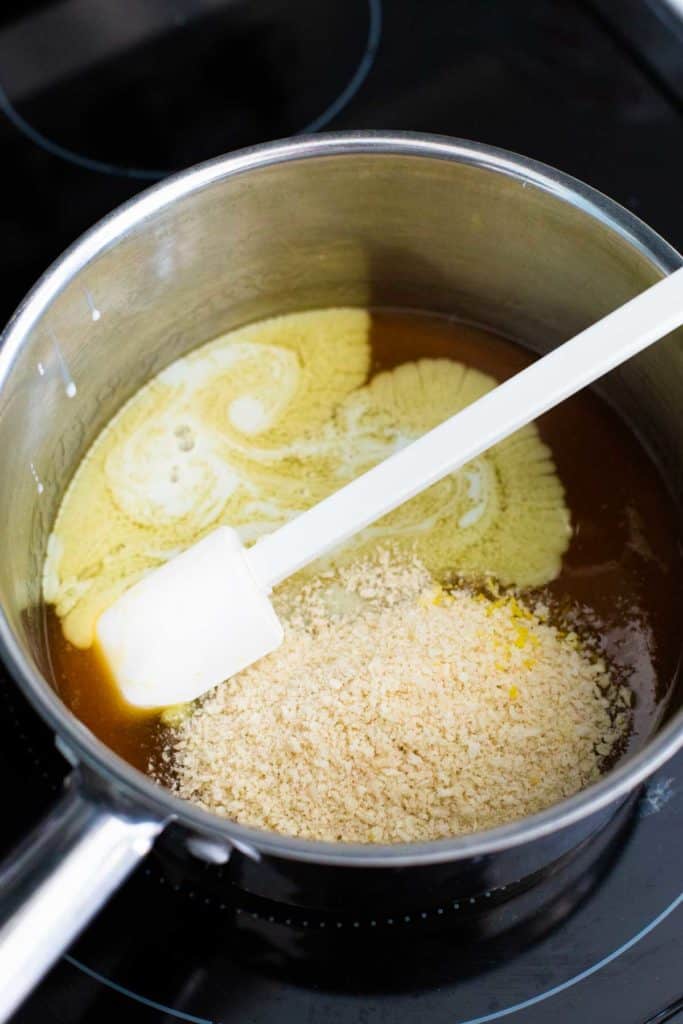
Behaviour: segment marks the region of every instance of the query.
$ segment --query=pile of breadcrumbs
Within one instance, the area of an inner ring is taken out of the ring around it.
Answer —
[[[171,734],[165,756],[178,794],[239,822],[291,835],[326,840],[385,843],[433,839],[493,827],[545,808],[593,781],[629,727],[631,690],[612,681],[603,662],[587,651],[573,632],[566,635],[549,623],[545,607],[526,608],[514,597],[493,598],[461,588],[446,592],[435,585],[420,562],[385,551],[324,576],[279,597],[279,609],[286,626],[282,648],[217,688]]]

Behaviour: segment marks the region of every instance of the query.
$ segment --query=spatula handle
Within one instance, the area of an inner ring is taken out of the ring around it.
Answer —
[[[683,323],[683,267],[559,347],[460,412],[256,544],[248,553],[250,567],[264,585],[272,587],[409,499],[463,465],[659,339]]]

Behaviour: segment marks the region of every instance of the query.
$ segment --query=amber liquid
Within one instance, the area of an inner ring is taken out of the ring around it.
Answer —
[[[541,436],[552,450],[572,517],[573,535],[560,575],[545,591],[561,618],[594,635],[612,667],[636,692],[630,747],[640,747],[663,714],[676,677],[680,650],[679,610],[682,604],[681,537],[675,508],[656,469],[633,433],[599,397],[586,390],[538,420]],[[140,769],[157,763],[165,735],[157,713],[141,712],[122,702],[92,650],[83,652],[66,642],[53,610],[46,610],[46,628],[56,690],[74,713],[107,745]],[[383,311],[373,313],[371,337],[374,373],[420,357],[450,357],[504,380],[526,366],[533,358],[525,349],[492,333],[442,317],[415,313]]]

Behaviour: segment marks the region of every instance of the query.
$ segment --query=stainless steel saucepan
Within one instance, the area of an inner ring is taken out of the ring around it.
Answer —
[[[540,814],[481,834],[417,845],[361,846],[297,840],[236,825],[181,801],[115,756],[65,708],[51,685],[41,613],[41,570],[51,525],[65,487],[89,445],[114,413],[151,375],[198,344],[245,322],[288,311],[334,305],[400,306],[447,312],[526,340],[540,352],[557,345],[681,264],[681,257],[643,223],[597,192],[547,167],[489,147],[438,137],[370,132],[304,138],[261,146],[212,161],[164,181],[104,219],[50,268],[8,324],[0,356],[0,477],[3,497],[0,539],[0,638],[4,661],[75,767],[60,802],[0,876],[0,1018],[5,1018],[161,835],[181,856],[209,862],[219,878],[259,895],[309,906],[345,906],[370,900],[389,905],[434,901],[444,894],[490,897],[552,866],[605,825],[628,794],[683,744],[683,713],[671,710],[655,732],[595,786]],[[677,501],[683,480],[683,356],[679,339],[670,338],[613,374],[603,384],[608,399],[632,423],[655,456]]]

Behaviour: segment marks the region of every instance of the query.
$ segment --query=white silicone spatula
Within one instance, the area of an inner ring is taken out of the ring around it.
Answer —
[[[683,323],[683,272],[681,268],[323,501],[246,550],[234,530],[223,526],[134,585],[100,616],[96,627],[97,645],[125,699],[140,707],[163,706],[191,700],[275,649],[281,642],[284,632],[268,598],[272,587],[481,453],[659,339]]]

